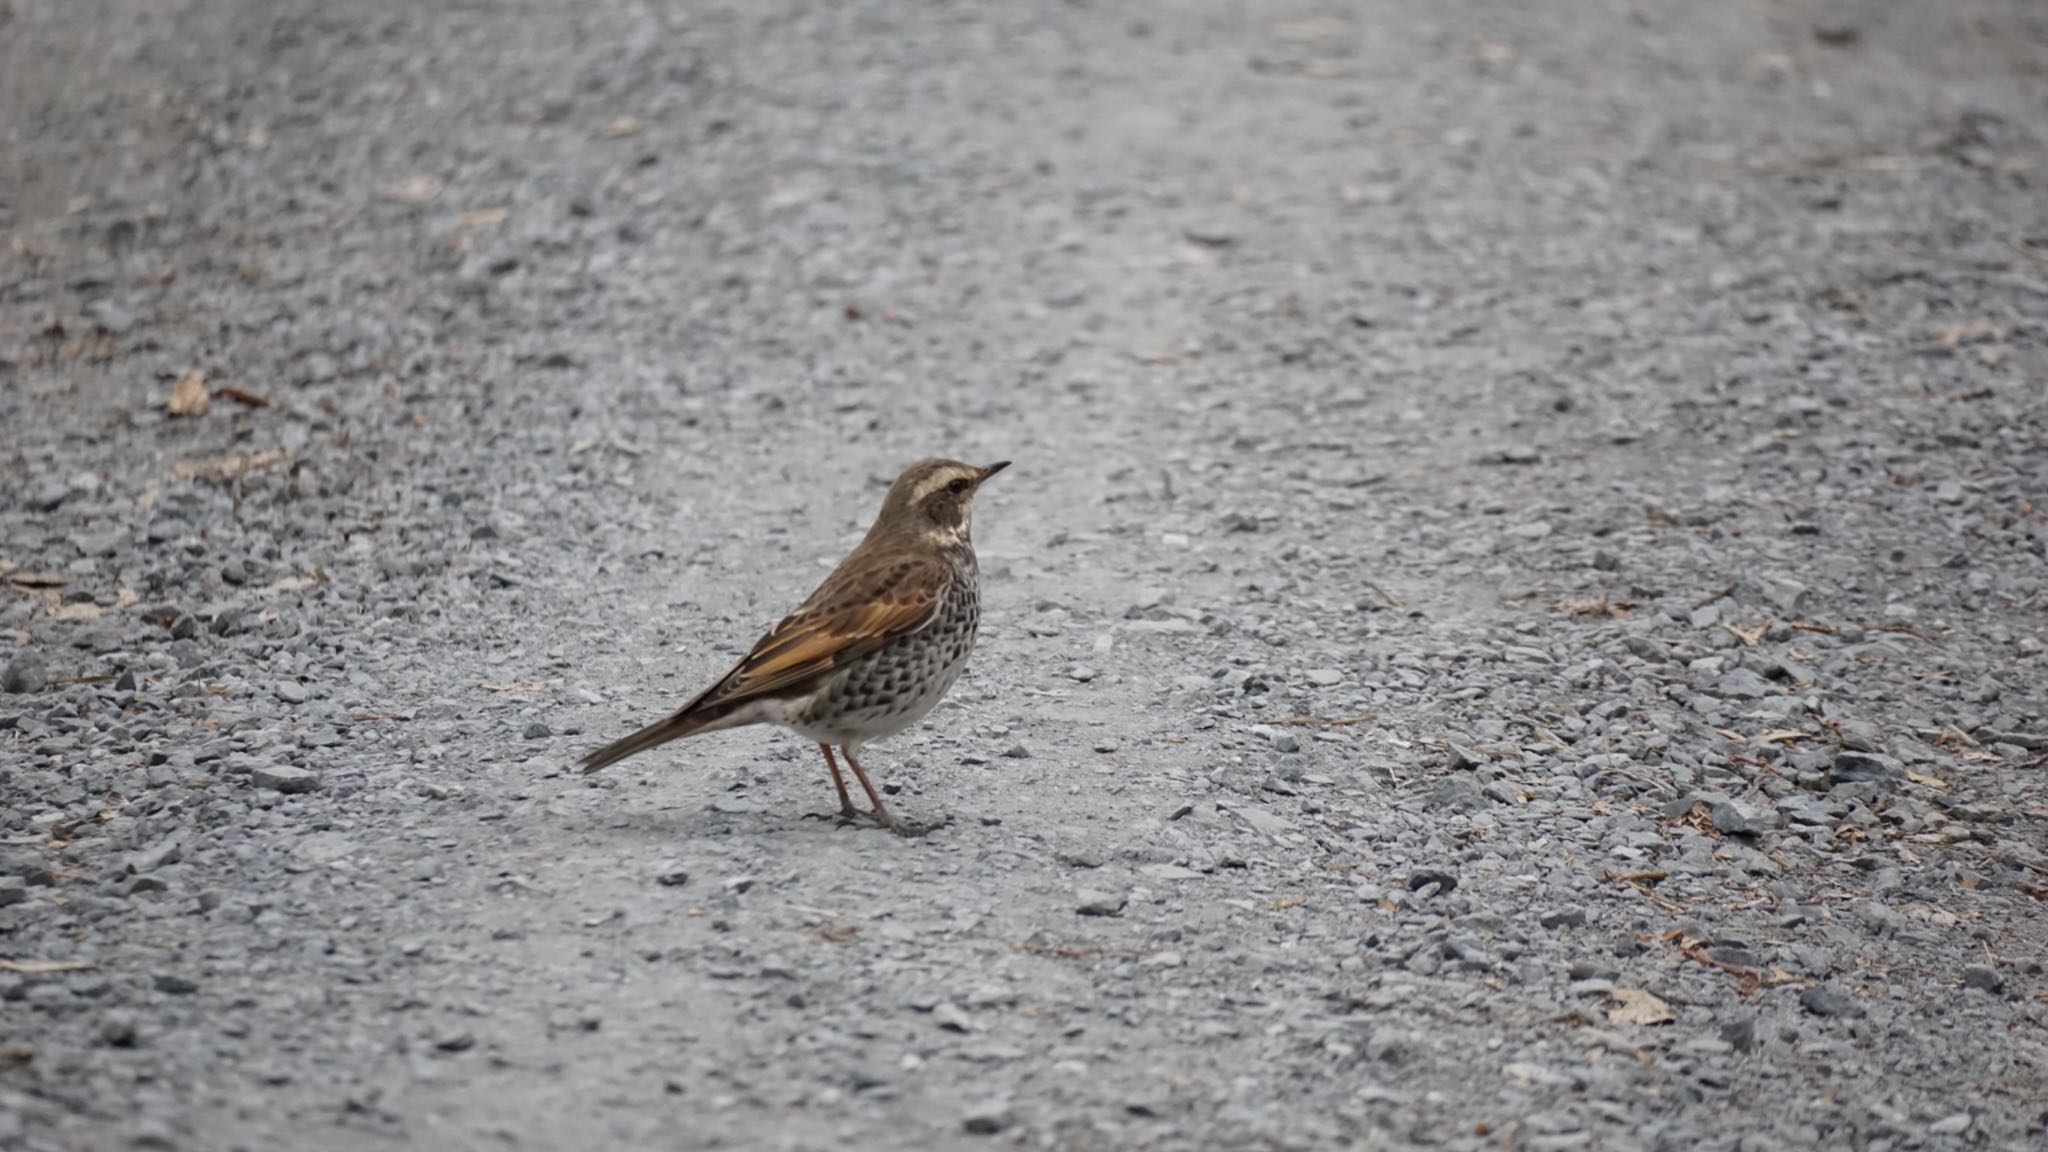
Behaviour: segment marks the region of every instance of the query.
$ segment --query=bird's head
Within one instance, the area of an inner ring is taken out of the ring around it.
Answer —
[[[876,523],[875,530],[933,539],[943,543],[966,542],[969,538],[973,498],[982,482],[1008,466],[1008,460],[981,467],[944,459],[924,459],[906,469],[892,485]]]

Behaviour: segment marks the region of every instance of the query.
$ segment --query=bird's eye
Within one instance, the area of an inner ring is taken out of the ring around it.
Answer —
[[[966,492],[970,486],[970,481],[965,478],[959,478],[950,482],[948,486],[948,490],[956,495]]]

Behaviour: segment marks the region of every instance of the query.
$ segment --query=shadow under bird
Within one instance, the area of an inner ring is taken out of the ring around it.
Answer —
[[[859,761],[862,746],[904,730],[925,716],[952,686],[967,663],[980,619],[980,576],[970,534],[973,500],[980,486],[1009,462],[978,467],[944,459],[926,459],[910,466],[891,486],[879,514],[863,540],[801,605],[772,628],[727,674],[668,717],[591,753],[581,762],[586,774],[682,737],[757,724],[777,724],[819,744],[839,797],[842,818],[858,816],[832,748],[839,747],[883,826],[902,831]]]

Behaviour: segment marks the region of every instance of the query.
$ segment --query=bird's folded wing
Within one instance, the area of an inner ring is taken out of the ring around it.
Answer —
[[[947,565],[930,557],[908,556],[890,563],[860,566],[835,573],[799,608],[770,631],[725,679],[712,688],[698,703],[722,704],[775,695],[871,653],[892,639],[919,631],[934,620],[953,575]]]

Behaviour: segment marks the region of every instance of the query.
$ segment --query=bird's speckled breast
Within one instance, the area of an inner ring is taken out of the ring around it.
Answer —
[[[956,561],[958,577],[951,582],[934,620],[922,630],[893,640],[872,654],[848,666],[805,704],[790,725],[808,738],[831,744],[861,743],[895,734],[920,720],[943,698],[964,668],[976,638],[980,616],[979,571],[970,551]]]

